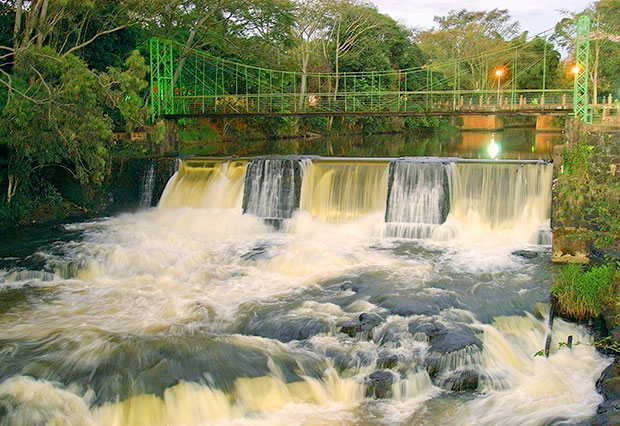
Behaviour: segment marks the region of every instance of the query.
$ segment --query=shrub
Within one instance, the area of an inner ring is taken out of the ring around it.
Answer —
[[[587,268],[583,265],[570,264],[563,267],[561,271],[555,276],[552,291],[557,297],[561,313],[580,320],[599,315],[604,307],[611,305],[618,299],[617,290],[618,272],[617,268],[610,264]]]

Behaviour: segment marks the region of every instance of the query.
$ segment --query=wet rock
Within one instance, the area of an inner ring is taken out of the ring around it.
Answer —
[[[360,286],[349,281],[346,282],[340,285],[339,289],[342,291],[345,291],[350,290],[356,293],[360,291]]]
[[[473,369],[463,369],[451,373],[445,378],[439,381],[440,386],[445,389],[458,392],[463,391],[472,391],[477,389],[479,385],[480,377],[479,373]]]
[[[363,313],[359,316],[357,321],[346,323],[341,327],[341,332],[350,336],[350,337],[354,337],[360,333],[370,331],[377,326],[383,322],[383,318],[379,315],[370,313]]]
[[[367,331],[371,330],[383,322],[383,318],[377,314],[367,313],[362,313],[359,317],[359,323],[360,321],[362,331]]]
[[[379,356],[379,357],[377,361],[377,365],[379,368],[386,369],[391,369],[396,367],[398,363],[398,356],[395,354],[386,354]]]
[[[278,319],[271,321],[263,321],[255,324],[247,330],[248,333],[258,336],[276,339],[284,343],[287,343],[294,340],[305,340],[315,335],[327,332],[330,328],[328,322],[320,319],[308,318],[287,318],[286,320]]]
[[[352,323],[347,323],[342,326],[340,331],[345,334],[349,335],[350,337],[354,337],[362,331],[362,325],[358,322],[350,322]]]
[[[388,370],[378,370],[369,375],[366,382],[368,386],[366,393],[367,397],[371,397],[379,399],[386,399],[392,396],[392,385],[395,381],[395,377],[394,373]]]
[[[442,333],[445,332],[446,328],[445,326],[439,323],[435,322],[429,322],[427,323],[411,323],[409,326],[409,332],[412,334],[418,333],[422,333],[426,335],[429,339]]]
[[[481,350],[482,346],[482,343],[473,330],[462,328],[456,328],[454,329],[445,329],[439,333],[430,337],[430,346],[429,350],[433,352],[438,352],[444,354],[464,349],[469,346],[474,346]]]
[[[431,316],[439,314],[443,310],[455,307],[460,308],[461,304],[454,294],[435,287],[431,288],[421,290],[412,295],[416,299],[407,299],[400,295],[394,295],[374,297],[369,300],[373,304],[378,305],[388,310],[389,314],[407,317],[414,315],[420,315]]]
[[[479,356],[482,348],[482,342],[476,335],[475,331],[469,328],[461,327],[449,328],[441,324],[435,323],[426,323],[413,328],[414,333],[423,333],[427,335],[429,340],[429,346],[425,361],[429,375],[441,385],[442,379],[439,377],[464,367],[473,366],[480,362]],[[465,383],[465,387],[474,385]]]
[[[606,401],[613,400],[620,400],[620,370],[619,361],[617,358],[613,363],[604,370],[596,384],[597,391],[604,397]]]
[[[440,323],[434,322],[426,323],[413,323],[409,325],[409,332],[413,334],[422,333],[428,337],[430,344],[429,352],[438,352],[443,354],[458,351],[470,346],[474,346],[481,350],[482,342],[476,335],[475,331],[469,328],[461,327],[449,328]]]
[[[620,401],[616,400],[611,401],[605,401],[598,407],[596,416],[590,421],[586,423],[589,426],[601,426],[620,425]]]
[[[430,316],[439,314],[443,306],[422,300],[417,301],[407,300],[397,300],[393,299],[384,302],[379,305],[386,308],[391,314],[406,317],[414,315],[423,315]]]
[[[518,250],[513,252],[512,251],[512,255],[525,258],[528,259],[534,259],[538,257],[539,257],[540,253],[534,251],[522,250]]]

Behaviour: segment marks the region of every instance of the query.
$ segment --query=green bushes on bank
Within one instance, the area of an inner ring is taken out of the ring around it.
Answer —
[[[574,264],[564,266],[559,274],[555,275],[552,291],[558,298],[558,303],[561,313],[580,320],[597,316],[607,307],[618,304],[620,299],[618,292],[618,280],[620,273],[616,265],[606,264],[588,268],[584,265]]]

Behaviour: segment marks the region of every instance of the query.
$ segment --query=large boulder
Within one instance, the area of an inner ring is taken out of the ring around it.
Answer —
[[[367,386],[366,396],[379,399],[386,399],[392,397],[392,385],[396,378],[395,373],[389,370],[379,370],[370,374],[366,380]]]

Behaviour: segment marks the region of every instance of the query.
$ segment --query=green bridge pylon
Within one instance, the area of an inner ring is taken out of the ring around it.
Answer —
[[[154,119],[159,117],[272,116],[320,115],[327,116],[352,115],[415,115],[490,114],[515,112],[532,114],[573,112],[575,103],[570,101],[570,88],[546,88],[547,45],[545,36],[545,50],[535,58],[531,51],[523,52],[527,42],[522,41],[501,49],[471,57],[445,62],[433,62],[421,67],[397,70],[330,73],[314,72],[307,73],[270,69],[235,62],[219,58],[170,40],[150,39],[151,87],[151,101]],[[533,89],[518,89],[518,79],[536,66],[542,65],[545,70],[541,75],[540,87]]]
[[[574,116],[591,125],[593,118],[592,108],[589,102],[588,86],[589,70],[590,17],[583,15],[577,20],[576,46],[574,71],[575,77],[573,99],[573,112]]]

